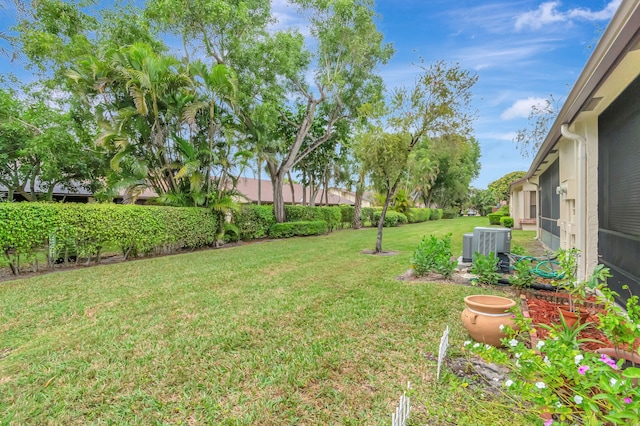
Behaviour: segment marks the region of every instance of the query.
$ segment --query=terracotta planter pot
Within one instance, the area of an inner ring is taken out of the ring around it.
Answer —
[[[581,324],[585,323],[589,315],[589,312],[580,312],[578,313],[570,311],[570,308],[567,306],[561,305],[563,306],[558,306],[558,310],[561,316],[563,316],[566,324],[568,327],[572,327],[577,323]]]
[[[473,339],[477,341],[498,347],[502,346],[501,339],[505,337],[505,333],[500,330],[500,325],[515,327],[515,325],[508,310],[517,305],[514,300],[498,296],[486,295],[473,295],[464,298],[466,307],[463,311],[461,316],[463,324]]]

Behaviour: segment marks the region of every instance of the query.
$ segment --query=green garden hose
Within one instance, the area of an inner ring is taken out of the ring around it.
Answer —
[[[563,273],[558,273],[556,270],[559,263],[549,258],[538,258],[530,256],[522,256],[509,253],[509,256],[515,259],[515,263],[524,261],[528,261],[531,263],[535,263],[535,267],[529,269],[530,272],[542,278],[549,279],[562,279],[564,275]]]

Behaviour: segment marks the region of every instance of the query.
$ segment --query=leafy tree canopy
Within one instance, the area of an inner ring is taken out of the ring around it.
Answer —
[[[527,173],[524,171],[516,171],[509,173],[498,179],[492,182],[488,185],[488,189],[492,190],[494,194],[498,201],[507,201],[509,198],[509,185],[513,182],[524,177]]]

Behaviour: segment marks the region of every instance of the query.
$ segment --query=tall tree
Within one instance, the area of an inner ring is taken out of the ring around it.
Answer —
[[[397,165],[404,161],[402,171],[395,169],[397,173],[388,183],[387,195],[378,227],[378,233],[375,251],[382,252],[382,237],[384,218],[389,205],[404,176],[407,165],[408,156],[420,141],[426,138],[433,140],[442,135],[454,134],[467,135],[471,133],[475,112],[470,109],[471,90],[478,77],[460,68],[458,64],[449,65],[442,61],[426,66],[423,61],[419,66],[421,72],[411,90],[404,88],[396,89],[391,98],[387,123],[395,132],[392,137],[377,139],[380,143],[395,147],[393,151],[381,148],[377,162],[382,163],[389,160],[384,156],[394,152],[397,156]],[[406,153],[400,157],[398,148],[406,143]]]
[[[529,114],[527,124],[524,128],[517,130],[516,135],[513,140],[519,148],[523,158],[530,158],[534,156],[544,141],[549,131],[552,124],[556,117],[561,106],[561,100],[556,98],[551,93],[548,99],[544,100],[544,103],[533,105]]]
[[[511,183],[525,176],[527,172],[521,171],[515,171],[506,174],[500,178],[488,184],[488,189],[492,191],[498,202],[499,201],[507,201],[509,198],[509,187]]]

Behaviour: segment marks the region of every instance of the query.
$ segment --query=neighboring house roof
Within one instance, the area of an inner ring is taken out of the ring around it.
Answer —
[[[258,202],[258,179],[242,177],[237,180],[237,190],[250,202]],[[270,180],[261,180],[261,192],[260,201],[263,203],[273,203],[273,194],[272,185]],[[328,196],[328,204],[332,205],[349,204],[353,206],[354,202],[329,191]],[[293,198],[291,191],[291,186],[288,182],[283,185],[283,195],[285,204],[292,204]],[[299,184],[293,184],[294,189],[295,203],[298,204],[302,203],[303,197],[303,186]],[[316,196],[315,201],[316,205],[324,204],[325,198],[324,192],[321,188]],[[306,197],[307,203],[310,199],[311,195],[310,189],[306,187]]]
[[[525,177],[530,178],[536,175],[544,169],[543,162],[552,152],[561,135],[561,125],[572,123],[581,112],[601,111],[614,100],[615,96],[608,95],[601,89],[604,83],[611,84],[629,84],[635,75],[630,77],[625,74],[621,64],[632,62],[632,58],[625,58],[630,55],[640,55],[640,2],[633,0],[627,0],[622,2],[605,31],[568,96],[564,104],[539,150]],[[611,78],[613,73],[618,73],[617,78]],[[618,67],[621,71],[612,71]]]

